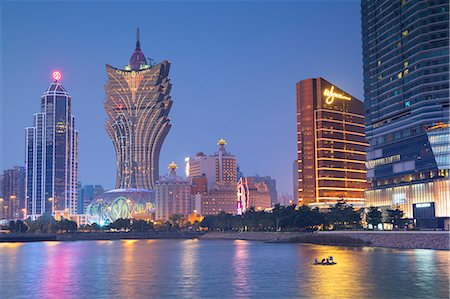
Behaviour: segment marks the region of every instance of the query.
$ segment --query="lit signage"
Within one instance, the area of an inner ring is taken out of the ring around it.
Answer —
[[[417,205],[416,203],[416,208],[424,208],[431,207],[431,204],[429,203],[418,203]]]
[[[381,165],[392,163],[400,160],[400,155],[397,154],[392,156],[381,158],[373,160],[370,160],[366,162],[366,167],[369,169],[371,169]]]
[[[347,96],[342,93],[335,92],[334,90],[334,86],[330,86],[332,87],[330,89],[326,89],[324,90],[323,95],[327,97],[324,101],[328,104],[332,104],[333,103],[335,98],[345,100],[351,101],[351,97]]]
[[[62,77],[61,73],[58,71],[54,71],[52,74],[53,79],[57,81],[61,79]]]

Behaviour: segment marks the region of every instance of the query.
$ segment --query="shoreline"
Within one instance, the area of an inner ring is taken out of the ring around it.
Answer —
[[[98,240],[108,240],[147,239],[194,239],[199,237],[205,233],[201,232],[130,232],[77,232],[73,233],[40,234],[0,234],[0,243],[13,242],[31,242],[54,241],[64,241],[71,242],[69,241]]]
[[[302,232],[209,232],[198,239],[203,240],[236,240],[259,241],[273,243],[291,243],[310,244],[334,246],[340,246],[363,247],[363,246],[384,248],[401,249],[411,249],[450,250],[450,236],[449,232],[443,231],[321,231],[312,233]]]
[[[50,234],[0,234],[0,243],[13,242],[71,241],[96,240],[126,240],[133,239],[137,240],[162,239],[187,239],[212,240],[238,240],[255,241],[271,243],[291,243],[325,245],[330,246],[371,247],[401,249],[411,249],[450,250],[450,234],[446,231],[321,231],[319,232],[202,232],[82,232]]]

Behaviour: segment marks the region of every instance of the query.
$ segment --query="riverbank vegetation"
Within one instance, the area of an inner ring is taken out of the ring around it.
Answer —
[[[375,228],[381,223],[390,223],[393,228],[402,228],[404,222],[402,210],[396,209],[387,211],[387,217],[384,217],[379,209],[370,207],[365,214],[363,209],[356,210],[352,206],[341,200],[324,212],[316,208],[312,209],[307,206],[282,206],[278,204],[269,211],[257,211],[251,207],[242,215],[233,215],[222,212],[216,215],[206,215],[200,223],[198,220],[191,222],[182,214],[172,215],[168,221],[159,222],[131,219],[118,219],[114,222],[104,226],[94,223],[78,227],[76,222],[63,218],[57,220],[53,217],[45,215],[33,221],[31,219],[11,221],[8,227],[2,227],[14,233],[59,233],[86,232],[152,232],[199,231],[203,230],[216,231],[305,231],[328,230],[355,230],[362,229],[364,222]]]
[[[363,209],[356,210],[352,206],[341,200],[324,212],[321,211],[317,208],[312,209],[307,206],[282,206],[278,204],[269,212],[261,211],[257,211],[253,208],[248,209],[243,215],[233,215],[221,212],[217,215],[209,215],[204,218],[200,225],[207,228],[212,231],[304,231],[327,230],[355,230],[363,228],[364,213]],[[367,222],[374,227],[383,222],[391,223],[398,228],[401,226],[403,212],[397,209],[390,212],[388,218],[383,220],[382,213],[376,208],[370,208],[366,218],[371,222]]]

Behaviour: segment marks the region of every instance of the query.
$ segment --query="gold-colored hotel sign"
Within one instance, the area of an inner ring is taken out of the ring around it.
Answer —
[[[350,101],[352,98],[343,94],[344,93],[339,93],[334,91],[335,86],[331,86],[331,88],[329,89],[325,89],[323,93],[323,95],[327,97],[325,100],[326,104],[330,104],[329,105],[333,103],[335,98],[339,99],[346,100]]]

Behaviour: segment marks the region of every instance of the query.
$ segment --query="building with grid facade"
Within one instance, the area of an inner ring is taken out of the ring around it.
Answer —
[[[450,137],[449,120],[449,0],[413,1],[399,1],[393,0],[371,1],[361,1],[365,107],[366,117],[366,136],[370,146],[367,153],[368,179],[370,187],[366,194],[366,205],[385,208],[400,207],[405,213],[406,217],[418,220],[417,225],[421,226],[420,220],[414,214],[424,215],[423,211],[428,210],[428,214],[434,221],[431,226],[444,227],[444,219],[450,217],[450,191],[449,170],[450,158],[449,141]],[[425,225],[430,225],[429,221],[421,222]]]
[[[366,187],[366,145],[364,127],[364,106],[362,102],[322,78],[312,78],[297,82],[297,116],[298,150],[298,203],[326,207],[340,200],[344,200],[348,203],[356,206],[363,206]]]

